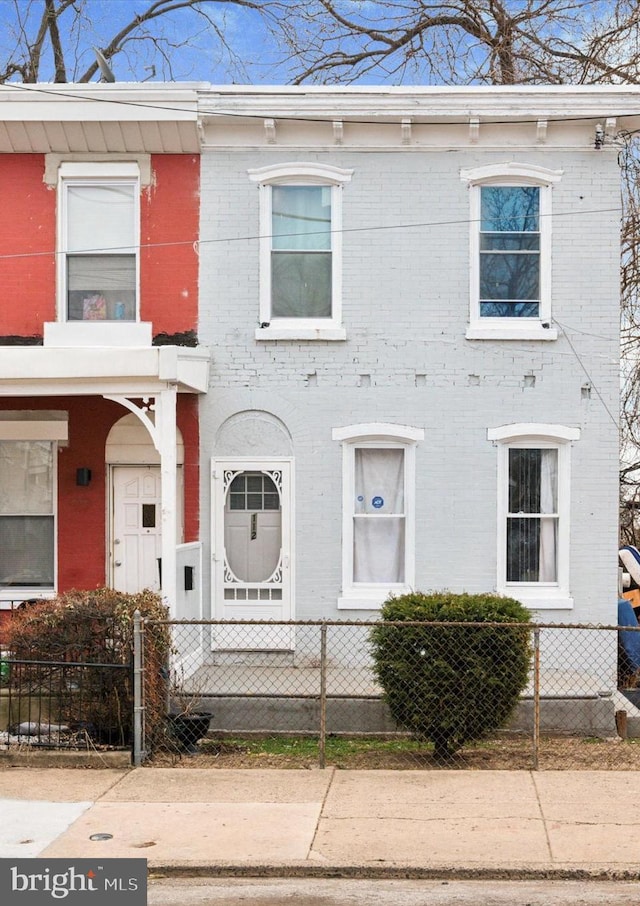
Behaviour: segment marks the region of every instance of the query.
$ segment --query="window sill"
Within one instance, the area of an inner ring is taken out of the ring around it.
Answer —
[[[541,323],[520,326],[490,325],[475,323],[467,327],[466,339],[477,340],[524,340],[553,341],[557,339],[558,335],[557,329],[553,327],[543,327]]]
[[[257,328],[255,332],[255,339],[262,341],[286,340],[287,341],[313,341],[317,340],[326,341],[342,341],[346,340],[346,329],[338,327],[291,327],[289,328],[268,326],[270,327]]]
[[[152,327],[151,322],[113,321],[70,321],[66,322],[48,322],[44,324],[44,347],[139,347],[152,345]]]
[[[56,592],[52,590],[16,589],[7,589],[0,590],[0,610],[8,610],[15,609],[17,605],[26,600],[50,600],[56,597]]]
[[[554,595],[549,595],[537,594],[533,591],[523,593],[514,588],[505,588],[498,591],[499,594],[514,598],[519,601],[530,610],[573,610],[574,606],[574,599],[559,591]]]
[[[361,598],[339,597],[337,603],[337,610],[379,610],[386,599],[386,595],[382,595],[378,598]]]
[[[337,605],[338,610],[380,610],[384,602],[392,595],[399,595],[407,593],[412,589],[408,586],[397,585],[392,587],[381,587],[380,589],[368,588],[365,590],[354,590],[338,598]]]

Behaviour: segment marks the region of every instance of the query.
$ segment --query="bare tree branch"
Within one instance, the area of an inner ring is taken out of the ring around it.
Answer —
[[[58,83],[67,81],[63,50],[57,20],[58,14],[55,8],[54,0],[45,0],[47,23],[54,57],[55,71],[54,81]]]
[[[476,81],[493,84],[638,81],[640,64],[638,37],[640,14],[636,0],[440,0],[382,0],[366,3],[345,3],[340,0],[301,0],[292,10],[283,28],[294,67],[294,82],[331,81],[353,82],[361,78],[372,62],[392,73],[411,65],[418,80],[459,83],[470,76]]]
[[[264,28],[275,34],[280,19],[286,12],[286,0],[151,0],[141,1],[135,13],[123,22],[122,17],[115,16],[103,26],[100,34],[92,14],[99,6],[91,0],[13,0],[13,21],[5,10],[4,20],[7,24],[5,39],[9,36],[15,41],[0,65],[0,83],[19,76],[25,82],[47,81],[50,77],[44,68],[53,59],[53,81],[64,82],[70,78],[77,82],[88,82],[99,74],[97,61],[85,62],[92,45],[98,45],[107,60],[111,61],[129,45],[128,63],[133,75],[140,61],[136,49],[149,48],[148,60],[155,56],[159,69],[172,70],[171,50],[189,45],[189,40],[199,33],[231,61],[239,62],[231,42],[227,39],[221,18],[225,11],[235,9],[253,12],[260,20]],[[198,19],[206,25],[205,31],[195,26],[190,30],[188,22],[196,23]],[[112,4],[113,11],[130,10],[129,5]]]

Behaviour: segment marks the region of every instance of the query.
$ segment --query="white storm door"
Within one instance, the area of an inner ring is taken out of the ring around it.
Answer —
[[[135,593],[147,588],[156,591],[160,591],[161,521],[161,476],[159,466],[117,466],[112,469],[113,503],[111,549],[111,582],[114,589],[129,593]]]
[[[290,620],[292,616],[292,488],[291,463],[287,461],[251,461],[235,460],[214,462],[214,534],[215,612],[217,619],[275,621]],[[293,647],[291,627],[225,627],[216,627],[214,634],[214,647],[218,649],[289,650]]]

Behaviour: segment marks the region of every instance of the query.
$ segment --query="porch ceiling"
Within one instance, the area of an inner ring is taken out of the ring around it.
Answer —
[[[0,356],[0,396],[40,396],[121,394],[142,396],[155,394],[170,385],[177,385],[178,392],[207,393],[210,357],[209,347],[193,348],[170,346],[155,347],[132,347],[120,349],[111,347],[57,348],[35,347],[3,347]]]

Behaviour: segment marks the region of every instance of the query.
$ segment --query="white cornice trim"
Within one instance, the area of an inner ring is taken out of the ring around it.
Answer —
[[[413,125],[436,118],[440,121],[468,123],[471,117],[489,117],[507,122],[532,119],[547,119],[550,126],[556,121],[570,122],[585,117],[601,118],[605,116],[639,117],[638,105],[639,93],[637,86],[421,86],[414,87],[378,86],[244,86],[213,86],[198,91],[200,113],[214,117],[210,122],[224,122],[225,112],[234,117],[243,116],[300,117],[317,115],[347,120],[360,117],[379,122],[392,118],[398,122],[404,117],[411,117]]]

